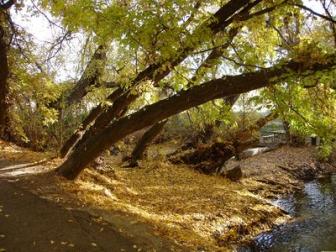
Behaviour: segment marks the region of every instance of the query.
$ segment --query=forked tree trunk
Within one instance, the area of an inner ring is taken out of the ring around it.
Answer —
[[[142,159],[147,146],[154,140],[156,136],[158,136],[163,129],[165,124],[167,123],[167,120],[163,120],[153,125],[150,129],[146,131],[136,145],[131,155],[129,163],[129,167],[134,167],[138,166],[138,161]]]
[[[65,101],[65,105],[69,106],[80,101],[89,91],[89,88],[93,86],[100,86],[100,79],[103,73],[106,64],[107,58],[106,54],[107,52],[107,45],[100,45],[96,50],[87,66],[86,67],[81,77]],[[93,123],[98,116],[104,111],[104,107],[100,104],[100,105],[93,109],[89,114],[84,120],[77,130],[73,133],[63,145],[60,151],[60,157],[63,158],[70,152],[73,147],[79,140],[84,133],[88,126]],[[112,99],[112,103],[122,92],[119,88],[114,92],[107,99]],[[50,105],[60,107],[60,100],[55,103]]]
[[[78,81],[65,100],[65,104],[62,105],[66,107],[78,102],[89,92],[89,88],[95,86],[100,86],[100,79],[103,73],[106,63],[107,59],[106,55],[107,51],[107,45],[99,45],[85,69],[81,77]],[[86,129],[103,111],[103,106],[99,105],[91,111],[76,131],[69,137],[60,150],[60,157],[63,158],[70,152],[73,147],[78,141],[83,134]],[[56,108],[60,111],[60,115],[62,114],[61,98],[55,102],[51,103],[50,106]],[[59,120],[63,120],[60,117]]]
[[[79,148],[81,144],[82,144],[95,134],[99,133],[102,130],[113,120],[118,118],[125,114],[128,109],[129,105],[140,95],[136,94],[132,94],[129,90],[117,98],[115,103],[104,113],[99,114],[96,121],[89,130],[85,131],[81,130],[81,134],[77,136],[79,137],[73,136],[73,138],[77,140],[71,142],[71,148],[75,147],[74,145]],[[219,48],[214,49],[212,52],[200,66],[189,84],[187,84],[188,88],[192,86],[193,82],[195,82],[200,71],[205,68],[209,67],[213,62],[223,54],[223,50],[228,47],[233,39],[238,33],[238,29],[235,28],[229,31],[229,41],[224,45]],[[233,105],[239,96],[234,95],[224,98],[228,104]],[[146,71],[143,71],[135,80],[134,86],[139,81],[140,81],[144,78]],[[156,81],[160,81],[168,73],[164,73],[159,76],[156,76]],[[67,153],[71,150],[67,148],[68,149]],[[61,156],[63,157],[67,154]]]
[[[60,157],[63,158],[67,156],[71,151],[72,149],[77,143],[81,138],[85,132],[88,128],[104,110],[104,106],[101,104],[99,105],[93,109],[91,111],[87,117],[84,120],[80,126],[63,145],[60,151]],[[118,88],[107,98],[108,101],[113,102],[117,99],[118,96],[122,94],[122,89]]]
[[[94,121],[103,110],[102,106],[99,105],[90,111],[89,115],[87,116],[79,127],[70,137],[63,145],[60,151],[60,157],[63,158],[67,156],[72,149],[75,144],[76,144],[83,134],[89,125],[94,122]]]
[[[143,137],[139,141],[133,151],[130,158],[129,167],[135,167],[139,165],[137,161],[143,159],[143,154],[146,148],[151,141],[160,133],[167,121],[165,120],[157,123],[144,133]],[[230,38],[228,42],[219,48],[215,48],[199,67],[196,72],[194,76],[191,80],[187,85],[187,87],[191,87],[197,79],[200,72],[205,68],[209,68],[215,60],[219,58],[223,54],[223,50],[227,48],[237,34],[239,29],[235,28],[229,31]],[[240,95],[233,95],[224,98],[225,103],[231,106],[236,102]]]
[[[249,10],[260,3],[263,0],[257,0],[251,3],[249,0],[231,0],[223,6],[208,20],[195,29],[194,33],[198,34],[203,32],[207,29],[213,33],[213,35],[223,31],[233,22],[234,18],[245,19],[249,19]],[[114,120],[120,117],[127,112],[128,106],[139,97],[139,94],[133,94],[131,90],[128,90],[116,100],[114,104],[105,112],[99,116],[94,124],[89,130],[85,132],[80,141],[78,141],[75,147],[80,149],[81,145],[96,134],[97,134],[110,124]],[[156,63],[150,65],[136,76],[131,82],[133,87],[137,86],[145,80],[151,80],[156,83],[157,83],[169,74],[173,68],[181,63],[194,50],[197,45],[192,46],[187,46],[180,49],[178,54],[167,60],[162,60]],[[207,61],[208,64],[215,58],[220,56],[224,49],[223,47],[219,50],[214,50],[216,51]],[[237,34],[238,29],[232,29],[229,33],[230,36],[229,41]],[[169,65],[170,67],[162,67]],[[226,47],[230,45],[227,43]]]
[[[6,140],[9,140],[10,136],[9,119],[9,108],[10,104],[9,99],[9,87],[8,82],[9,72],[8,61],[7,56],[8,46],[5,39],[5,33],[4,28],[3,28],[0,23],[0,137]]]
[[[48,104],[48,107],[53,108],[60,111],[64,108],[66,108],[76,103],[80,102],[83,97],[86,96],[92,87],[97,87],[105,84],[107,86],[114,87],[115,82],[102,82],[101,77],[103,74],[105,69],[107,58],[107,54],[108,46],[105,44],[98,46],[84,70],[79,80],[75,84],[71,91],[65,98],[61,97],[59,99]]]
[[[130,104],[134,99],[135,95],[128,92],[125,93],[115,98],[113,105],[107,108],[107,110],[99,114],[95,119],[95,121],[92,126],[87,129],[86,131],[82,131],[83,133],[73,147],[75,149],[79,148],[82,145],[89,139],[100,132],[107,127],[112,120],[117,119],[123,116],[127,111]],[[115,91],[118,92],[120,91],[122,94],[122,89],[119,89]]]
[[[173,96],[150,105],[146,106],[140,110],[130,115],[121,118],[115,121],[99,133],[93,136],[78,148],[73,151],[61,166],[60,165],[56,172],[69,179],[75,179],[83,169],[103,151],[122,138],[136,131],[154,124],[171,116],[214,99],[243,93],[273,84],[277,81],[287,78],[289,73],[304,74],[311,74],[316,71],[329,70],[335,66],[335,55],[331,55],[322,63],[317,63],[309,65],[298,62],[292,61],[286,64],[276,65],[270,68],[254,72],[233,76],[225,76],[224,78],[212,80],[186,90],[184,90]]]

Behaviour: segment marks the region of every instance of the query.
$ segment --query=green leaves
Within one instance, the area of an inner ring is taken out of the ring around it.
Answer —
[[[336,120],[336,95],[335,90],[332,89],[330,84],[335,82],[335,78],[331,78],[334,74],[330,74],[325,73],[326,77],[319,78],[320,74],[298,79],[293,78],[286,81],[288,82],[263,90],[262,95],[262,99],[255,99],[254,101],[260,104],[271,103],[283,120],[289,123],[292,134],[303,136],[317,135],[323,139],[323,144],[321,147],[321,154],[326,155],[330,152],[333,146],[332,139],[334,139],[336,135],[336,130],[335,126]]]
[[[235,16],[228,28],[215,34],[206,24],[213,21],[212,15],[229,1],[207,1],[169,0],[159,1],[147,0],[129,1],[75,0],[71,1],[57,0],[44,0],[39,2],[41,9],[46,10],[60,20],[65,30],[79,34],[79,38],[87,38],[82,55],[83,60],[88,50],[107,43],[109,50],[105,74],[99,78],[103,81],[112,80],[125,89],[131,89],[131,94],[142,94],[140,99],[132,105],[132,109],[136,110],[148,104],[209,80],[223,76],[254,71],[292,60],[310,65],[317,63],[324,63],[328,60],[326,56],[335,51],[333,33],[326,21],[312,22],[307,14],[284,0],[262,1],[244,15],[251,15],[251,19],[245,19],[240,16]],[[334,123],[334,102],[335,72],[318,72],[307,77],[296,73],[290,73],[275,87],[266,89],[250,98],[257,106],[248,105],[253,109],[266,110],[276,109],[284,119],[291,123],[292,130],[304,134],[317,134],[329,139],[335,130],[327,127]],[[51,74],[42,75],[30,70],[28,65],[15,69],[16,80],[11,84],[12,92],[20,105],[15,110],[17,122],[27,127],[26,119],[33,114],[38,118],[39,126],[50,129],[56,125],[60,113],[52,106],[59,98],[68,93],[67,85],[56,85]],[[225,124],[234,124],[235,119],[229,108],[220,99],[203,105],[190,111],[191,119],[201,126],[221,121]],[[74,110],[74,117],[79,118],[100,101],[107,105],[111,105],[103,100],[111,90],[103,88],[91,89],[82,104],[75,108],[65,108],[67,116]],[[214,49],[224,47],[221,55],[201,66]],[[134,80],[144,69],[147,74],[134,89]],[[158,77],[161,73],[164,78],[153,84],[153,71]],[[77,61],[65,55],[65,60]],[[13,62],[22,56],[18,54]]]

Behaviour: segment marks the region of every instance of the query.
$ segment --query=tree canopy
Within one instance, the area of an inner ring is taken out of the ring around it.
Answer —
[[[69,1],[33,1],[25,3],[18,3],[9,10],[1,10],[0,57],[9,60],[0,62],[8,67],[8,73],[2,72],[0,78],[2,101],[9,101],[0,109],[0,123],[10,131],[10,138],[27,145],[43,148],[53,148],[62,149],[67,158],[57,171],[69,178],[75,178],[79,172],[104,150],[131,133],[186,111],[191,119],[202,125],[219,121],[231,126],[235,123],[234,112],[226,97],[235,97],[233,104],[240,95],[250,92],[247,101],[255,111],[275,111],[289,126],[291,132],[300,135],[317,135],[323,138],[322,153],[327,155],[333,147],[336,133],[335,94],[335,55],[336,35],[335,2],[331,0],[310,1],[294,0],[227,0],[223,1],[149,0],[129,1],[125,0],[105,1],[77,0]],[[21,14],[33,19],[35,15],[44,18],[50,28],[53,40],[44,43],[36,41],[27,31],[14,22]],[[76,73],[76,79],[60,80],[66,71]],[[60,67],[70,63],[72,67],[67,69]],[[237,103],[236,109],[241,110],[242,106]],[[79,56],[70,53],[78,50]]]

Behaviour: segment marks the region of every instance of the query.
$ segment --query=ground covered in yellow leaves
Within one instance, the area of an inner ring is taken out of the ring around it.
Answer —
[[[18,182],[24,187],[44,197],[66,206],[85,208],[90,212],[104,218],[133,236],[142,235],[144,227],[150,227],[150,232],[173,241],[184,248],[192,250],[219,251],[230,250],[251,239],[258,234],[286,221],[290,218],[286,213],[272,204],[270,200],[301,187],[303,183],[296,175],[296,170],[303,165],[309,165],[315,169],[316,163],[313,148],[301,148],[283,147],[277,150],[249,158],[239,162],[244,175],[243,179],[239,182],[232,182],[220,176],[212,176],[201,174],[183,165],[176,166],[162,160],[142,162],[141,167],[136,169],[123,168],[120,157],[107,157],[103,169],[98,170],[88,169],[74,182],[67,181],[54,175],[52,172],[29,176],[21,174]],[[21,162],[20,157],[32,157],[29,162],[37,162],[46,158],[19,148],[2,144],[0,158],[6,160],[8,156],[14,162]],[[55,159],[38,166],[41,171],[51,171],[61,160]],[[236,165],[238,161],[230,161],[228,165]],[[9,150],[16,149],[17,153],[12,155]]]

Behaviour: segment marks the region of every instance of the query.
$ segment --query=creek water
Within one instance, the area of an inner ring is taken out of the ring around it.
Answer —
[[[298,251],[302,252],[329,251],[336,251],[336,174],[306,183],[303,190],[285,198],[273,202],[294,217],[293,221],[285,225],[276,228],[272,231],[260,234],[254,241],[252,246],[248,248],[242,248],[238,251]]]

